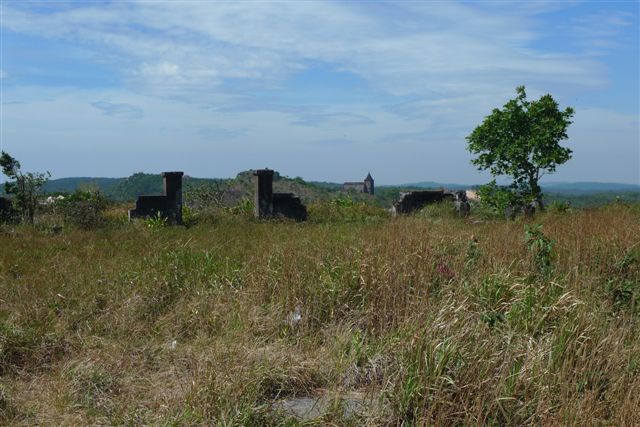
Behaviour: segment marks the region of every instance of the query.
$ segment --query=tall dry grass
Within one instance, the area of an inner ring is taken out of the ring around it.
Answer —
[[[254,221],[240,216],[218,218],[213,223],[153,230],[141,224],[122,224],[92,231],[67,229],[58,234],[27,227],[0,228],[0,425],[294,425],[301,423],[272,404],[293,396],[342,395],[357,392],[369,406],[362,412],[346,414],[338,408],[305,425],[548,425],[640,425],[640,209],[636,206],[613,205],[597,209],[539,216],[529,221],[458,219],[436,208],[415,216],[393,219],[378,215],[348,215],[305,224]],[[525,225],[539,221],[544,235],[553,242],[550,271],[541,271],[525,242]]]

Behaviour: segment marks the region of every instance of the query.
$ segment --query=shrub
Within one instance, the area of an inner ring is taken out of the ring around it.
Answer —
[[[571,202],[553,201],[548,205],[548,210],[551,212],[562,213],[569,212],[571,209]]]
[[[555,242],[544,234],[542,231],[542,223],[530,226],[525,226],[525,239],[527,248],[533,256],[535,265],[537,269],[538,273],[546,275],[551,272],[552,266],[552,255],[553,247]]]
[[[452,202],[448,201],[442,201],[440,202],[427,204],[419,211],[418,215],[423,218],[440,219],[453,218],[457,218],[458,216],[455,210]]]
[[[105,224],[104,211],[108,205],[107,199],[97,191],[85,191],[77,190],[63,199],[56,201],[57,207],[64,217],[64,223],[83,229],[91,229]]]

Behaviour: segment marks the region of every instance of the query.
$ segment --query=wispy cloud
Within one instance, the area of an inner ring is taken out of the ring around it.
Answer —
[[[458,94],[473,91],[488,93],[506,84],[512,86],[523,81],[545,79],[576,85],[591,86],[601,84],[603,77],[597,64],[588,58],[568,54],[551,56],[525,47],[536,38],[530,11],[504,17],[471,5],[447,3],[418,3],[370,5],[334,2],[288,2],[272,4],[262,2],[210,3],[184,2],[116,2],[107,7],[87,5],[46,13],[3,6],[4,26],[13,31],[46,36],[95,46],[97,56],[116,59],[130,83],[146,91],[174,96],[187,95],[202,98],[211,91],[224,91],[226,79],[280,80],[304,68],[309,59],[339,64],[345,70],[361,76],[375,87],[394,94],[423,93]]]
[[[123,103],[117,104],[104,101],[97,101],[89,103],[94,107],[106,115],[117,118],[132,119],[139,119],[144,116],[143,111],[141,108],[129,104]]]

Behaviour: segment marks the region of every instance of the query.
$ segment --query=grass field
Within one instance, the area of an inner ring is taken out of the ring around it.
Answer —
[[[460,219],[435,209],[404,218],[388,218],[381,214],[305,223],[255,221],[242,215],[222,215],[190,227],[149,228],[144,223],[112,225],[89,231],[66,228],[57,234],[45,227],[3,226],[0,230],[0,424],[21,425],[639,425],[640,421],[640,205],[615,204],[595,209],[542,214],[529,221]],[[294,418],[282,403],[297,397],[324,397],[331,402],[317,419]],[[357,395],[359,410],[345,411],[341,403]],[[529,224],[529,245],[524,238]]]

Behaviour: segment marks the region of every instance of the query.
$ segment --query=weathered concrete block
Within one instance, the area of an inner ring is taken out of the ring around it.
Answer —
[[[441,189],[442,190],[428,190],[414,191],[406,193],[402,193],[398,201],[393,204],[392,213],[397,214],[407,214],[419,209],[428,204],[439,202],[446,200],[454,200],[455,198],[454,194]]]
[[[13,219],[13,207],[11,199],[4,197],[0,197],[0,222],[7,222]]]
[[[302,204],[300,199],[291,193],[273,193],[273,179],[274,171],[269,169],[261,169],[254,172],[255,180],[254,207],[254,216],[258,218],[268,218],[277,216],[281,216],[294,219],[297,221],[305,221],[307,218],[307,212],[306,207]]]
[[[273,216],[281,216],[294,219],[297,221],[307,221],[307,210],[298,197],[291,193],[273,193]]]
[[[273,177],[274,171],[269,169],[259,169],[254,172],[254,176],[256,176],[255,182],[254,203],[254,217],[264,218],[272,216],[273,212]]]
[[[182,206],[183,202],[182,195],[182,182],[183,172],[162,172],[164,195],[146,195],[138,196],[135,209],[129,210],[129,219],[152,217],[159,215],[167,220],[171,224],[182,224]]]
[[[470,211],[470,206],[469,202],[465,201],[456,200],[454,203],[454,207],[458,215],[465,217],[469,215]]]
[[[468,201],[467,196],[465,191],[457,191],[453,193],[455,198],[454,207],[458,215],[465,217],[469,215],[470,209],[470,204]]]
[[[184,173],[180,171],[176,172],[166,172],[162,173],[163,181],[164,193],[166,197],[166,215],[169,222],[175,224],[182,224],[182,209],[183,203],[182,184],[182,180]]]

